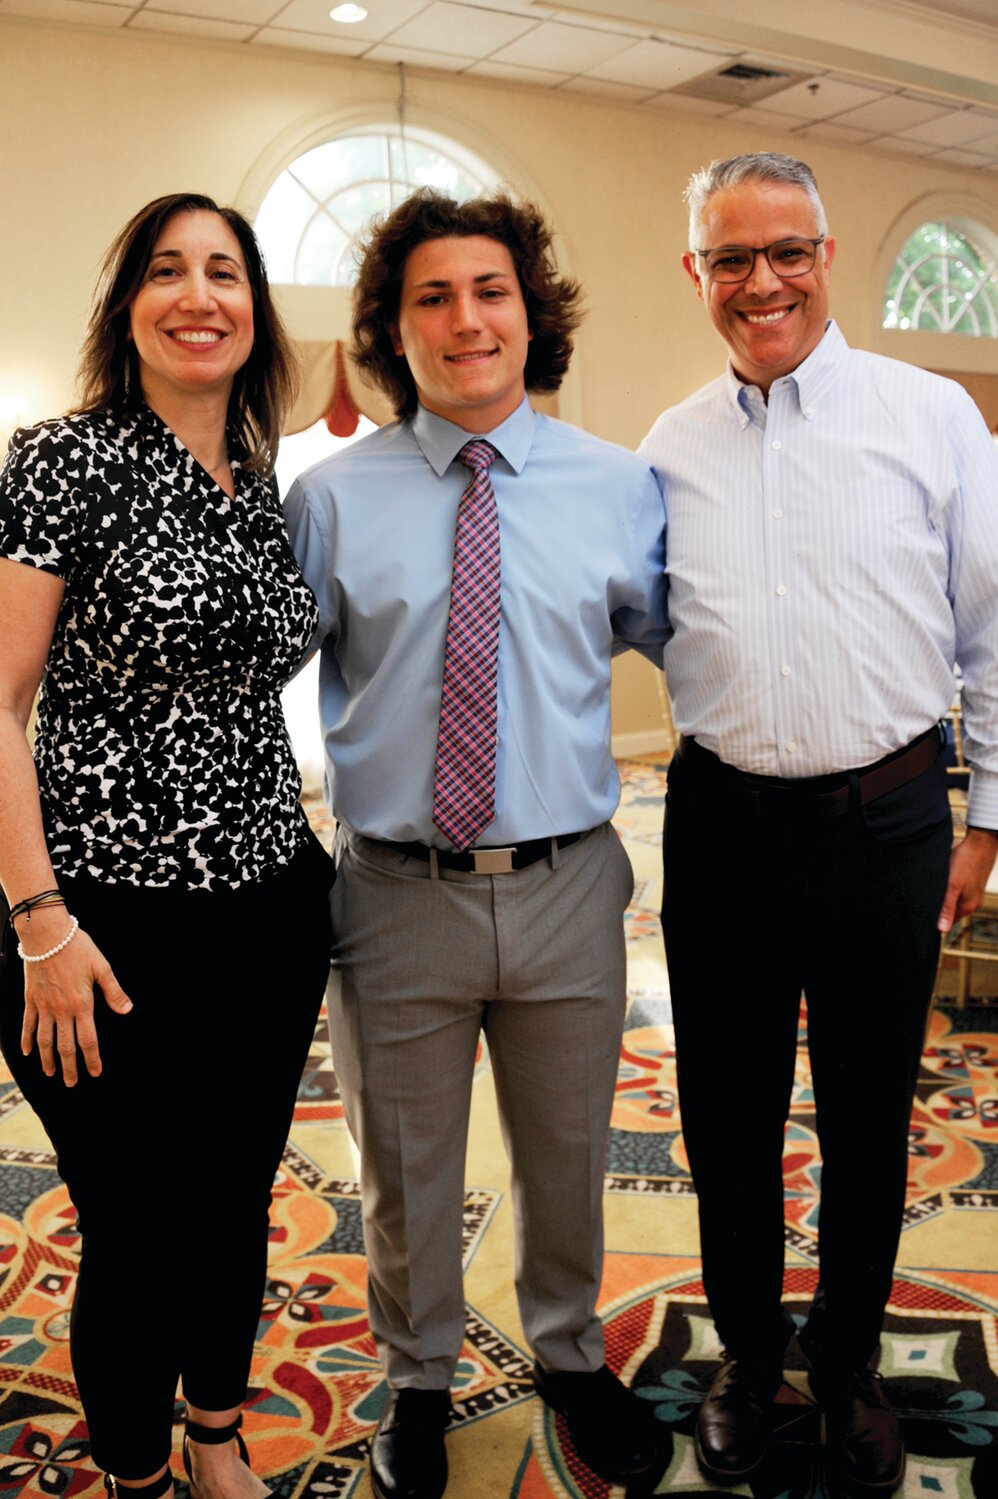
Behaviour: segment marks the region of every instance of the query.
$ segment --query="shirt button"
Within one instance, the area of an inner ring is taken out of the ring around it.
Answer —
[[[791,740],[786,743],[785,748],[788,752],[792,753],[796,751],[798,747],[797,741]]]
[[[776,520],[782,519],[784,514],[783,510],[777,507],[772,513],[772,518]]]
[[[786,595],[787,591],[786,585],[781,584],[776,587],[776,594],[781,597]]]
[[[774,439],[771,445],[773,450],[777,451],[782,448],[782,442],[778,439]]]
[[[789,677],[792,673],[792,668],[788,665],[784,664],[780,669],[782,677]]]

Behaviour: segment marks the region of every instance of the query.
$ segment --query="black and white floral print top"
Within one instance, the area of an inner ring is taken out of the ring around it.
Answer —
[[[0,479],[0,555],[54,573],[66,582],[40,696],[35,753],[48,846],[56,872],[157,888],[218,889],[257,880],[287,863],[308,838],[297,769],[281,711],[279,691],[303,655],[317,623],[314,601],[290,552],[274,484],[234,467],[236,498],[218,488],[169,428],[148,408],[124,414],[93,413],[55,420],[15,433]]]

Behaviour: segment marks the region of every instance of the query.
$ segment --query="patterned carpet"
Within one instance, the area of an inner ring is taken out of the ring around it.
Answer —
[[[904,1424],[911,1455],[903,1499],[995,1499],[998,1482],[998,1008],[974,1004],[962,1011],[940,1006],[933,1017],[912,1124],[909,1204],[880,1365]],[[664,1472],[654,1492],[671,1496],[716,1494],[697,1471],[691,1442],[695,1409],[717,1348],[699,1277],[695,1205],[680,1133],[667,987],[657,922],[662,766],[633,762],[624,767],[625,793],[617,823],[636,869],[636,897],[628,915],[630,1010],[621,1062],[607,1173],[607,1260],[601,1299],[610,1362],[652,1406],[662,1426]],[[386,1397],[364,1311],[365,1276],[354,1152],[343,1123],[324,1025],[320,1024],[300,1091],[295,1125],[275,1191],[268,1284],[261,1312],[245,1431],[255,1467],[279,1496],[369,1499],[364,1447]],[[56,1174],[46,1139],[7,1075],[0,1076],[0,1491],[35,1496],[98,1494],[99,1478],[91,1464],[68,1356],[68,1315],[76,1267],[75,1215]],[[505,1161],[495,1122],[491,1073],[483,1050],[475,1089],[465,1214],[467,1329],[448,1444],[454,1499],[623,1499],[579,1464],[560,1425],[535,1398],[511,1285],[512,1229]],[[788,1305],[801,1313],[815,1284],[815,1218],[820,1171],[806,1053],[801,1049],[786,1146]],[[793,1344],[777,1403],[775,1460],[748,1485],[725,1491],[758,1499],[826,1499],[820,1459],[820,1422]],[[144,1317],[136,1307],[136,1358],[141,1361]],[[732,1162],[738,1168],[737,1123],[732,1122]],[[183,1491],[178,1430],[174,1465]]]

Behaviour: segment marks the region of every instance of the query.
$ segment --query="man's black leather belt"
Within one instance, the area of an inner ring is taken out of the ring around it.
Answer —
[[[757,794],[771,791],[801,798],[820,815],[833,816],[846,812],[851,805],[865,805],[917,778],[934,764],[941,750],[942,738],[939,726],[935,725],[908,745],[876,762],[853,770],[797,779],[757,775],[728,765],[691,738],[680,737],[675,753],[677,757],[707,767]]]
[[[517,871],[551,855],[552,842],[561,850],[579,841],[583,835],[582,831],[569,834],[530,840],[511,846],[473,849],[463,852],[435,849],[438,867],[463,872],[490,875]],[[401,842],[371,839],[383,846],[428,863],[431,859],[431,847],[419,842]]]

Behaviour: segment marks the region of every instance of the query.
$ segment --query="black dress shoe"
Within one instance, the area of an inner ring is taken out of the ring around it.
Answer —
[[[405,1388],[389,1391],[389,1400],[370,1445],[371,1484],[376,1499],[440,1499],[446,1487],[448,1472],[444,1436],[450,1411],[450,1391]]]
[[[782,1371],[771,1364],[733,1358],[723,1362],[711,1384],[698,1416],[695,1434],[695,1448],[699,1465],[707,1475],[719,1482],[737,1483],[761,1464],[767,1452],[771,1427],[771,1406],[782,1379]]]
[[[835,1373],[818,1365],[810,1370],[811,1387],[825,1415],[827,1442],[826,1465],[832,1493],[852,1499],[874,1499],[894,1493],[903,1481],[906,1463],[904,1443],[897,1419],[884,1392],[881,1375],[864,1368]]]
[[[611,1483],[623,1483],[652,1474],[660,1464],[657,1426],[651,1411],[604,1365],[595,1372],[550,1372],[535,1364],[533,1373],[536,1391],[546,1405],[564,1417],[577,1455],[596,1475]]]

